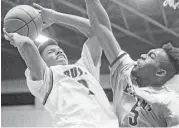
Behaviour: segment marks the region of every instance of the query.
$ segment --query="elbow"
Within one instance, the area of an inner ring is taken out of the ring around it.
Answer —
[[[95,36],[95,34],[92,28],[90,27],[86,33],[84,34],[89,38],[90,38],[94,36]]]
[[[28,37],[24,37],[23,39],[19,44],[20,46],[27,47],[34,45],[35,45],[33,40],[32,40]]]
[[[30,70],[30,75],[31,73],[32,80],[36,81],[39,80],[43,80],[44,72],[45,71],[38,71],[37,73],[37,70],[32,71],[34,70]]]
[[[27,40],[25,41],[18,44],[20,45],[16,46],[20,48],[26,48],[24,49],[31,47],[33,47],[33,41]]]

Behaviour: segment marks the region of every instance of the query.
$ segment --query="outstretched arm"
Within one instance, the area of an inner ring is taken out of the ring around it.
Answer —
[[[44,28],[45,28],[53,24],[54,23],[64,24],[74,27],[80,31],[86,36],[89,38],[89,37],[93,36],[93,33],[89,20],[85,18],[74,15],[67,14],[59,12],[56,11],[51,9],[45,8],[35,3],[34,2],[34,7],[38,8],[40,13],[41,13],[42,18],[45,23]]]
[[[89,38],[93,36],[92,28],[91,27],[89,20],[85,18],[73,15],[61,13],[60,12],[56,12],[54,15],[54,22],[56,23],[60,23],[68,25],[76,28],[83,33],[83,34]]]
[[[24,36],[22,36],[16,33],[7,33],[4,28],[4,31],[6,39],[10,41],[11,45],[16,46],[20,54],[24,61],[25,61],[26,65],[30,71],[31,77],[32,75],[33,80],[42,80],[45,71],[46,65],[42,58],[41,57],[36,46],[33,41],[29,38]]]
[[[41,14],[43,21],[46,23],[44,27],[45,28],[55,23],[65,24],[76,28],[89,38],[88,40],[90,40],[90,38],[94,38],[94,33],[93,33],[89,19],[88,19],[81,17],[73,15],[63,13],[55,11],[54,10],[45,8],[39,5],[34,3],[34,6],[39,9],[39,11]],[[90,41],[86,41],[85,44],[86,44],[88,48],[92,58],[95,65],[95,66],[99,63],[101,59],[102,49],[100,45],[97,41],[94,42]],[[108,25],[109,27],[111,26],[109,25]]]
[[[47,27],[53,24],[54,23],[60,23],[68,25],[76,28],[80,31],[85,35],[88,37],[90,37],[94,34],[93,33],[89,19],[84,18],[79,16],[67,14],[59,12],[56,11],[51,9],[45,8],[35,3],[33,4],[36,8],[40,9],[39,11],[41,14],[44,22],[45,20],[46,24],[44,27]],[[100,17],[97,18],[101,21],[99,22],[104,25],[110,29],[111,29],[111,27],[108,16],[103,14],[99,12],[100,16]],[[102,7],[101,5],[101,9],[103,9]],[[105,19],[107,20],[104,20]]]
[[[55,10],[45,8],[39,5],[34,3],[34,6],[39,9],[43,19],[46,23],[45,27],[47,27],[54,23],[60,23],[72,26],[76,28],[89,38],[93,37],[94,36],[94,32],[92,30],[91,25],[89,19],[83,18],[78,16],[67,14],[62,13],[54,11]],[[91,54],[94,64],[96,65],[100,62],[102,51],[102,49],[99,43],[99,41],[91,42],[93,41],[88,41],[84,44],[86,44]],[[99,16],[100,15],[98,18],[101,24],[102,24],[107,27],[107,28],[111,30],[111,24],[110,26],[109,16],[108,18],[107,14],[99,12]],[[100,7],[102,9],[103,9],[101,5],[97,3]]]
[[[100,23],[101,20],[107,20],[104,18],[99,20],[98,17],[102,18],[104,17],[100,17],[101,14],[106,15],[108,17],[106,12],[102,6],[99,0],[86,0],[86,4],[87,8],[88,16],[90,20],[92,28],[96,36],[97,36],[100,43],[105,52],[107,58],[110,63],[112,63],[114,60],[119,54],[121,50],[121,49],[111,30],[103,24]]]

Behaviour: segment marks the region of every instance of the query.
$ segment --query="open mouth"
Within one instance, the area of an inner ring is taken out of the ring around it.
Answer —
[[[141,63],[141,59],[138,59],[136,62],[136,66],[135,64],[136,67],[140,67]]]

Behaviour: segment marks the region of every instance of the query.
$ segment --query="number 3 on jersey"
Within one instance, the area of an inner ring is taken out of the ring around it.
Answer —
[[[138,122],[138,119],[139,113],[136,109],[138,105],[137,106],[138,101],[133,107],[130,112],[133,113],[134,116],[133,117],[129,117],[129,124],[132,126],[136,126]]]
[[[85,87],[89,89],[89,87],[86,81],[82,79],[80,80],[78,80],[78,82],[85,86]],[[90,89],[89,91],[89,95],[94,95],[94,94]]]

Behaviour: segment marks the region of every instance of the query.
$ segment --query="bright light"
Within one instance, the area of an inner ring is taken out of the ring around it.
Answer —
[[[46,42],[48,39],[48,38],[42,35],[40,35],[34,40],[40,43]]]

